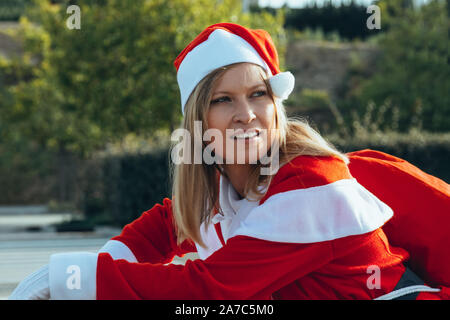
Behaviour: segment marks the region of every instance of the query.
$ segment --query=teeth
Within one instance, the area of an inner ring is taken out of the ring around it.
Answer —
[[[258,135],[258,132],[254,131],[253,132],[247,133],[243,133],[234,135],[234,139],[241,139],[252,138]]]

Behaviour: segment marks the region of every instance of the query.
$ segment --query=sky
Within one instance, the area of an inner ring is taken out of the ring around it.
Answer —
[[[261,7],[265,7],[269,6],[277,8],[282,6],[286,3],[288,7],[295,8],[303,7],[311,3],[314,3],[314,1],[320,6],[322,3],[330,1],[330,0],[259,0],[259,4]],[[356,0],[356,3],[366,5],[370,5],[374,0]],[[331,0],[333,4],[339,5],[341,3],[350,3],[352,0]],[[430,0],[415,0],[416,4],[421,4],[426,2]]]

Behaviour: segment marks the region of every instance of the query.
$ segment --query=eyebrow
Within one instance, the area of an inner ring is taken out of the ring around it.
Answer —
[[[247,87],[247,90],[251,90],[256,88],[264,86],[264,88],[265,86],[266,88],[265,83],[261,83],[250,87]],[[216,91],[218,92],[214,92],[213,95],[214,96],[218,94],[230,94],[230,92],[226,91]]]

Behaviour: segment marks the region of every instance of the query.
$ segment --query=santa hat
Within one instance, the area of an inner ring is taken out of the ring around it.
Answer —
[[[278,56],[276,49],[269,34],[263,30],[252,30],[236,24],[230,23],[218,23],[208,27],[197,36],[178,56],[174,62],[177,72],[177,80],[179,85],[181,96],[181,104],[183,115],[185,105],[190,95],[199,82],[212,71],[218,68],[235,63],[244,62],[254,63],[264,68],[269,76],[269,81],[273,94],[277,97],[283,100],[288,98],[294,87],[295,79],[291,72],[280,72]]]

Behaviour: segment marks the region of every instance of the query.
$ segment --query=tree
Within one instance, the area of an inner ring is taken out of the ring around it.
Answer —
[[[373,101],[380,106],[387,101],[393,106],[398,106],[400,113],[400,130],[407,130],[412,124],[412,118],[421,120],[423,129],[431,131],[448,131],[450,127],[450,105],[449,100],[450,84],[448,80],[450,75],[450,67],[448,63],[448,31],[449,23],[445,0],[433,0],[426,4],[417,8],[412,5],[411,1],[398,0],[396,1],[380,1],[382,24],[388,26],[388,30],[381,35],[379,43],[384,54],[377,64],[375,75],[362,84],[360,104],[365,106],[369,101]]]
[[[21,28],[13,34],[23,45],[24,55],[8,61],[0,57],[0,174],[5,182],[9,173],[19,173],[23,178],[23,185],[36,180],[36,172],[48,174],[49,167],[59,171],[55,173],[60,177],[59,199],[66,202],[76,169],[74,165],[78,158],[87,158],[111,142],[116,142],[131,134],[148,137],[163,131],[168,135],[181,121],[180,100],[173,61],[189,41],[210,24],[221,22],[235,22],[253,28],[262,27],[271,33],[283,57],[285,43],[282,11],[276,15],[265,13],[242,13],[240,0],[170,0],[81,0],[76,2],[68,0],[35,0],[20,21]],[[67,28],[66,21],[70,16],[66,11],[68,6],[75,3],[81,8],[81,30]],[[8,181],[18,181],[17,176],[12,175]]]
[[[267,13],[255,14],[245,14],[241,12],[241,2],[237,0],[210,1],[206,0],[191,1],[187,0],[114,0],[94,1],[82,0],[77,2],[81,10],[81,30],[71,30],[66,27],[66,20],[69,16],[65,11],[71,1],[47,1],[37,1],[21,21],[21,28],[17,34],[24,44],[25,54],[17,69],[27,67],[33,75],[32,81],[20,81],[1,94],[9,99],[0,99],[0,110],[2,114],[2,126],[53,150],[64,150],[81,155],[86,155],[110,142],[119,140],[129,133],[146,136],[150,136],[158,130],[174,130],[181,118],[179,96],[173,60],[191,39],[209,24],[226,21],[239,23],[252,27],[262,27],[272,33],[275,42],[279,44],[283,53],[283,14],[274,16]],[[32,56],[40,58],[40,63],[33,65],[29,61]]]

